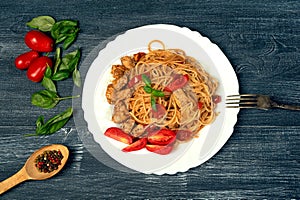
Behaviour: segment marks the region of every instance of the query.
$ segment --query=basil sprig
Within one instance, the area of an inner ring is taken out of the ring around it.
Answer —
[[[46,122],[44,122],[44,118],[43,116],[39,116],[36,122],[36,130],[34,134],[27,134],[24,136],[32,136],[49,135],[54,133],[63,127],[68,121],[72,115],[73,111],[74,110],[70,107],[63,112],[51,118]]]
[[[78,22],[73,20],[65,20],[55,21],[55,19],[50,16],[39,16],[35,18],[25,24],[31,28],[35,28],[41,31],[46,32],[50,32],[56,44],[63,42],[63,47],[64,49],[68,49],[69,47],[76,39],[79,31]]]
[[[155,90],[157,89],[152,88],[151,84],[151,80],[150,79],[147,75],[143,74],[142,75],[142,79],[145,84],[145,86],[143,88],[146,93],[151,94],[150,100],[152,109],[155,111],[157,111],[156,105],[156,101],[155,97],[164,97],[164,92],[160,90]]]

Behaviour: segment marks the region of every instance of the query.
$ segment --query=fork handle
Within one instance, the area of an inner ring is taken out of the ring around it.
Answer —
[[[271,106],[273,107],[289,110],[295,110],[300,111],[300,106],[292,105],[281,104],[274,102],[272,102]]]

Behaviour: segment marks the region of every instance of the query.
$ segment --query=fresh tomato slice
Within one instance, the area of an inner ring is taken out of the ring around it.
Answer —
[[[128,152],[135,151],[139,150],[143,148],[147,145],[147,138],[142,138],[134,142],[128,146],[122,149],[123,152]]]
[[[172,130],[166,129],[162,129],[157,132],[155,132],[152,134],[148,135],[147,139],[150,144],[159,145],[167,145],[173,143],[176,139],[176,134]]]
[[[130,88],[134,86],[134,85],[141,81],[142,81],[142,74],[137,74],[139,75],[136,75],[129,81],[127,85],[129,89]],[[150,74],[148,71],[147,73],[144,74],[147,75],[149,78]]]
[[[166,155],[170,153],[173,149],[173,145],[156,145],[148,144],[147,143],[146,148],[148,151],[162,155]]]
[[[152,112],[152,117],[158,119],[162,117],[166,114],[166,110],[164,106],[160,104],[156,104],[156,112],[153,108],[151,112]]]
[[[179,74],[177,74],[173,77],[173,81],[166,86],[164,90],[168,92],[172,92],[185,86],[187,83],[189,79],[188,75],[187,74],[183,75]]]
[[[176,135],[178,140],[181,141],[187,141],[191,139],[192,139],[193,135],[193,133],[189,130],[178,130],[177,132],[176,130]]]
[[[124,143],[127,144],[132,144],[133,142],[133,137],[130,135],[126,133],[121,129],[116,127],[111,127],[109,128],[105,131],[104,135],[111,138]]]

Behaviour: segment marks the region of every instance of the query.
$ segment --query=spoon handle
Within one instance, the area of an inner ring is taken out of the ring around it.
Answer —
[[[24,181],[28,180],[28,176],[24,167],[15,174],[5,180],[1,182],[0,183],[0,195],[2,194],[13,187]]]

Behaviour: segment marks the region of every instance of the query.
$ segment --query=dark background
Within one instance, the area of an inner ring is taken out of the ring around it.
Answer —
[[[39,115],[44,115],[46,119],[62,111],[73,104],[71,100],[62,102],[54,109],[44,110],[30,105],[31,93],[42,89],[41,85],[33,83],[28,80],[24,71],[17,70],[13,64],[15,57],[28,50],[22,39],[29,29],[24,23],[39,15],[50,15],[56,19],[73,19],[79,21],[81,30],[75,45],[82,48],[82,61],[101,42],[112,36],[132,28],[148,24],[164,23],[187,27],[201,33],[219,46],[230,61],[238,77],[240,85],[240,93],[260,93],[270,95],[282,102],[300,105],[300,69],[299,65],[300,31],[300,2],[296,0],[264,0],[259,1],[217,0],[195,1],[190,0],[180,1],[176,0],[168,1],[98,1],[94,0],[84,1],[77,0],[59,1],[55,0],[49,1],[42,0],[20,1],[0,1],[0,4],[0,121],[0,180],[4,180],[18,171],[31,153],[42,146],[53,143],[62,143],[68,146],[71,151],[71,157],[65,169],[55,177],[45,181],[30,181],[22,184],[1,196],[1,199],[130,199],[134,198],[151,199],[191,199],[195,198],[216,199],[298,199],[300,191],[299,162],[300,150],[299,146],[300,120],[300,112],[295,111],[275,110],[264,111],[256,110],[241,110],[233,135],[217,155],[205,163],[184,173],[163,176],[139,174],[129,174],[108,168],[92,156],[83,145],[78,135],[73,118],[68,122],[67,126],[54,135],[40,137],[26,138],[23,134],[35,132],[35,121]],[[61,96],[71,95],[73,87],[72,80],[67,80],[58,85]]]

